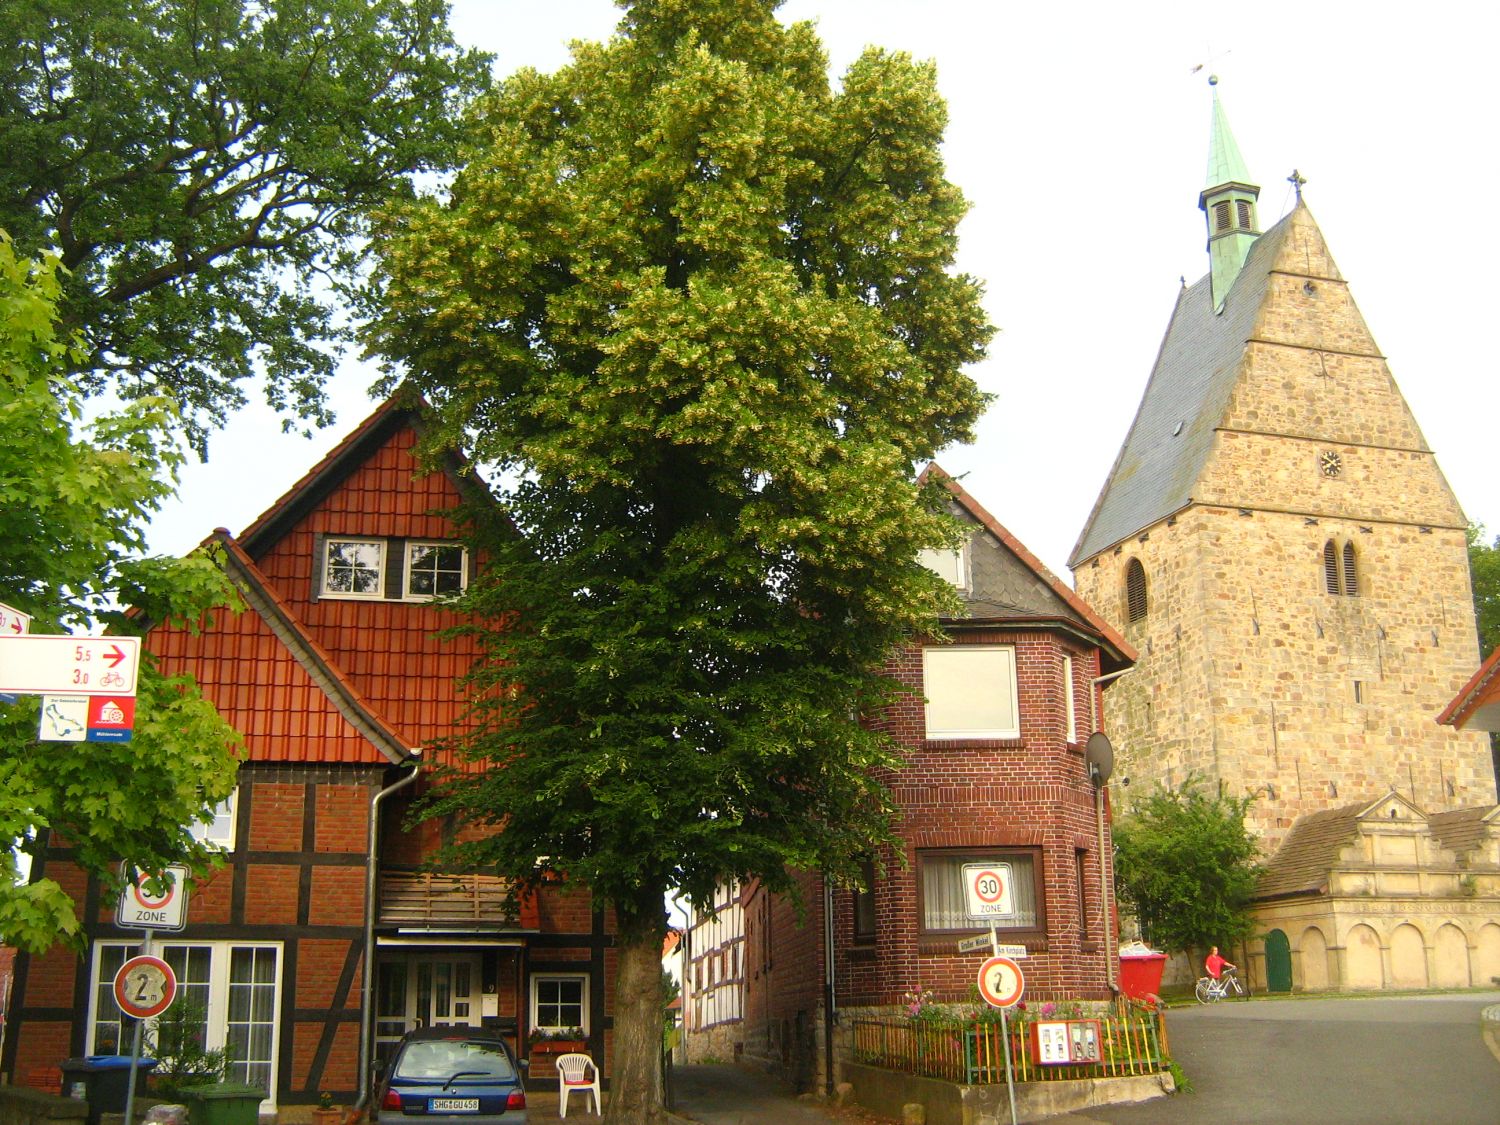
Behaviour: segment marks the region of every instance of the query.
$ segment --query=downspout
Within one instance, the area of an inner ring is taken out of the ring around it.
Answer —
[[[1112,949],[1112,936],[1115,919],[1109,913],[1109,878],[1113,862],[1112,854],[1106,854],[1105,824],[1103,807],[1104,795],[1103,783],[1095,781],[1096,822],[1101,903],[1104,961],[1106,981],[1112,993],[1118,994],[1118,961]],[[1136,670],[1132,667],[1096,677],[1091,680],[1091,689],[1096,699],[1095,730],[1103,730],[1102,685]]]
[[[361,1016],[358,1061],[359,1069],[358,1095],[353,1110],[355,1117],[365,1106],[371,1094],[370,1074],[373,1049],[373,1025],[374,933],[378,868],[377,856],[380,806],[384,799],[414,782],[420,773],[422,747],[412,747],[404,764],[411,765],[411,771],[371,797],[368,830],[364,925],[364,940],[361,995]]]
[[[824,880],[824,951],[825,971],[824,992],[825,1028],[824,1043],[825,1065],[825,1096],[832,1098],[834,1094],[834,1026],[836,1018],[835,1001],[833,890],[825,871]]]

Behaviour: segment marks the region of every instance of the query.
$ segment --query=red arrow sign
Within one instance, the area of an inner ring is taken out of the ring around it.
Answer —
[[[119,664],[129,657],[120,647],[117,643],[102,655],[102,659],[109,663],[112,668],[117,668]]]

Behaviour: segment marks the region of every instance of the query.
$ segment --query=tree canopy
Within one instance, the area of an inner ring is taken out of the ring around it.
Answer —
[[[174,439],[175,409],[169,399],[143,398],[132,409],[82,425],[81,391],[68,373],[70,352],[78,343],[58,330],[55,309],[62,288],[55,260],[27,260],[0,232],[0,430],[0,505],[7,523],[0,541],[0,601],[33,617],[33,633],[63,633],[106,622],[119,632],[137,632],[147,620],[195,620],[211,606],[239,604],[221,570],[200,553],[182,560],[144,557],[144,523],[172,490],[183,453]],[[129,743],[38,744],[38,696],[0,705],[0,838],[31,851],[40,828],[60,831],[83,868],[112,881],[122,858],[151,873],[179,860],[203,868],[209,855],[189,838],[183,826],[206,818],[234,786],[238,737],[188,683],[158,674],[148,661],[139,678],[135,732]],[[18,886],[17,856],[7,847],[0,857],[0,942],[35,952],[79,934],[75,905],[56,881],[46,877]],[[128,616],[111,607],[127,604],[143,607],[146,618]]]
[[[1114,825],[1116,890],[1133,911],[1147,940],[1169,951],[1204,950],[1213,945],[1228,946],[1249,936],[1254,929],[1248,906],[1259,874],[1257,841],[1245,826],[1245,816],[1256,797],[1209,796],[1192,780],[1180,789],[1156,789]]]
[[[706,901],[719,881],[755,876],[784,889],[794,868],[852,880],[871,840],[890,839],[889,802],[878,768],[894,765],[890,737],[859,722],[889,697],[881,665],[904,636],[935,628],[945,585],[916,561],[919,549],[958,542],[938,489],[918,484],[915,466],[950,442],[967,440],[986,400],[963,369],[982,357],[990,333],[976,281],[952,270],[963,197],[945,178],[939,149],[946,118],[931,65],[871,48],[831,90],[826,57],[810,25],[780,25],[773,0],[636,0],[610,43],[576,45],[572,64],[552,75],[521,70],[475,107],[479,134],[447,197],[393,205],[378,233],[386,306],[375,345],[430,405],[429,448],[461,447],[492,468],[499,505],[474,517],[485,568],[464,599],[482,626],[486,657],[470,676],[477,724],[459,752],[492,768],[451,775],[438,808],[503,831],[467,843],[461,855],[528,883],[555,876],[591,890],[619,917],[622,949],[612,1116],[644,1120],[653,1103],[664,892]]]
[[[109,390],[127,399],[166,395],[200,451],[207,432],[244,401],[243,382],[263,372],[268,400],[285,413],[320,424],[328,419],[321,389],[349,327],[339,311],[357,282],[369,209],[408,189],[410,176],[450,165],[463,101],[487,83],[486,57],[455,48],[447,29],[445,0],[17,0],[0,7],[0,222],[25,256],[55,250],[64,269],[59,305],[65,330],[82,334],[83,350],[69,360],[85,393]]]
[[[1467,532],[1468,552],[1481,654],[1485,656],[1500,646],[1500,535],[1487,544],[1485,540],[1486,532],[1482,525],[1470,525]]]

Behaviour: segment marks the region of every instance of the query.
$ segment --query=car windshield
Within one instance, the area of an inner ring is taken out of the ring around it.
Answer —
[[[459,1075],[476,1080],[505,1079],[513,1078],[515,1074],[508,1055],[500,1045],[492,1041],[456,1039],[414,1041],[409,1043],[396,1061],[393,1078],[409,1080],[447,1080]]]

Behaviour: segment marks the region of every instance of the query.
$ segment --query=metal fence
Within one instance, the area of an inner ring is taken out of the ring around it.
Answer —
[[[1006,1044],[999,1021],[957,1021],[884,1017],[853,1020],[854,1062],[971,1085],[1006,1082]],[[1158,1012],[1135,1009],[1121,1009],[1109,1016],[1100,1016],[1100,1061],[1086,1064],[1041,1064],[1035,1060],[1032,1044],[1032,1020],[1010,1022],[1008,1044],[1015,1081],[1026,1082],[1149,1074],[1162,1070],[1165,1064],[1164,1033]]]

